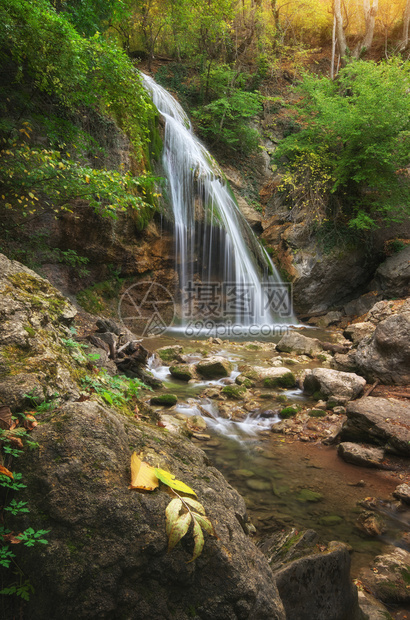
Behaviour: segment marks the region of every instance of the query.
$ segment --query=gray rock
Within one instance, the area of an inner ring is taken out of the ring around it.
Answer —
[[[406,504],[410,504],[410,485],[404,483],[402,484],[397,486],[393,492],[393,496],[401,500]]]
[[[306,393],[311,394],[317,393],[318,398],[323,398],[342,404],[358,397],[362,393],[366,382],[364,378],[352,373],[342,372],[331,369],[318,368],[305,371],[303,383],[303,388]]]
[[[309,355],[310,357],[314,357],[322,352],[322,347],[318,339],[310,338],[292,330],[283,336],[277,345],[276,349],[281,352],[292,353],[300,355]]]
[[[362,322],[360,323],[354,323],[347,326],[344,331],[343,335],[350,340],[355,344],[357,344],[363,339],[372,335],[375,329],[375,325],[370,322]]]
[[[216,379],[229,376],[232,371],[232,364],[225,358],[221,356],[211,356],[213,357],[206,358],[202,360],[196,365],[196,369],[199,375],[205,378],[210,379]]]
[[[384,458],[384,451],[382,448],[372,447],[364,447],[364,446],[349,442],[341,442],[338,447],[338,454],[347,462],[360,466],[376,468],[380,467]]]
[[[372,443],[377,445],[384,446],[386,451],[410,457],[410,430],[409,426],[410,412],[410,405],[394,399],[387,399],[368,396],[347,404],[347,419],[342,430],[342,440],[347,441]]]
[[[362,616],[358,606],[357,591],[350,579],[350,557],[347,545],[332,541],[324,553],[316,553],[293,561],[275,573],[277,587],[286,612],[286,617],[290,619],[305,620],[360,620]]]
[[[359,345],[355,357],[355,361],[359,369],[371,380],[379,378],[382,383],[406,384],[410,382],[410,311],[395,314],[379,322],[370,341],[363,340]]]
[[[335,353],[333,359],[330,364],[333,369],[345,372],[356,372],[357,368],[355,357],[355,350],[351,350],[348,354],[339,353]]]
[[[374,305],[377,300],[377,295],[374,291],[363,295],[351,301],[344,306],[344,311],[347,316],[361,316],[369,311]]]
[[[189,620],[193,608],[198,619],[251,618],[257,620],[286,620],[268,561],[245,534],[248,519],[244,501],[215,468],[209,466],[202,451],[178,437],[163,433],[163,429],[139,423],[90,401],[65,405],[52,415],[42,414],[40,425],[32,432],[32,439],[39,442],[42,451],[30,451],[19,464],[27,486],[18,498],[29,503],[30,515],[21,518],[17,527],[33,526],[51,530],[48,544],[33,554],[21,554],[19,565],[35,587],[35,594],[28,603],[25,612],[31,620],[50,618],[84,619],[111,618],[148,618],[152,620]],[[133,450],[143,454],[144,461],[169,471],[194,489],[216,529],[218,539],[205,534],[205,549],[195,562],[188,564],[193,550],[192,536],[189,532],[172,552],[168,553],[164,511],[170,500],[169,495],[160,489],[150,494],[128,489],[130,478],[130,457]]]
[[[391,256],[383,263],[377,269],[373,280],[370,287],[374,290],[382,291],[386,296],[395,297],[405,297],[410,295],[410,246]]]
[[[386,607],[369,593],[364,590],[358,590],[358,598],[359,606],[364,615],[367,620],[393,620],[393,618],[388,611]]]
[[[394,548],[391,552],[377,556],[371,564],[369,568],[362,569],[359,574],[359,578],[370,591],[380,600],[384,603],[391,604],[406,604],[410,603],[410,589],[407,587],[410,579],[410,553],[400,548]]]

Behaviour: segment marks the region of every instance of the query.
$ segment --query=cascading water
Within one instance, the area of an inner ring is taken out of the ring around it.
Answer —
[[[265,250],[261,247],[238,207],[227,182],[211,155],[192,132],[190,121],[178,102],[149,76],[141,74],[145,88],[150,92],[153,102],[165,121],[165,131],[162,161],[167,180],[167,194],[173,211],[175,227],[176,265],[183,300],[181,322],[185,326],[189,318],[210,318],[216,323],[231,320],[242,328],[241,336],[253,326],[296,323],[292,312],[288,288],[282,283],[280,277]]]

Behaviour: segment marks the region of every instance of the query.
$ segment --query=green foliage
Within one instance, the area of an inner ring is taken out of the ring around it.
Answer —
[[[133,398],[138,396],[141,388],[151,389],[142,382],[136,378],[131,379],[123,375],[117,375],[111,376],[103,369],[92,375],[87,375],[81,380],[82,388],[89,392],[97,394],[108,404],[112,406],[122,407],[131,401]]]
[[[245,90],[249,75],[236,72],[227,65],[219,65],[202,75],[204,98],[213,100],[193,111],[193,115],[203,136],[216,145],[221,145],[246,154],[253,152],[258,146],[258,132],[247,125],[247,121],[262,111],[262,99],[259,92],[250,92]]]
[[[146,213],[156,199],[153,193],[155,179],[146,173],[136,177],[132,172],[108,170],[102,167],[95,168],[86,158],[93,157],[92,153],[102,153],[101,148],[92,137],[69,120],[76,114],[78,119],[94,113],[100,118],[109,115],[130,138],[140,170],[149,164],[149,143],[156,113],[135,69],[125,54],[112,43],[104,40],[97,32],[89,39],[79,34],[63,13],[57,13],[47,0],[26,3],[21,0],[5,0],[0,7],[0,60],[9,70],[8,82],[0,88],[2,114],[5,120],[0,123],[1,162],[0,195],[5,209],[17,210],[27,217],[45,209],[57,214],[62,210],[68,210],[77,199],[86,200],[101,215],[115,217],[116,211],[131,207],[147,219]],[[72,1],[64,6],[69,12],[84,11],[84,20],[88,9],[102,10],[104,3],[80,3]],[[39,144],[37,131],[48,134],[50,146],[44,146],[44,140]],[[45,106],[52,110],[50,122],[41,113]],[[38,125],[33,129],[33,118]]]
[[[408,93],[410,83],[409,64],[394,59],[379,64],[361,61],[350,62],[339,74],[337,81],[305,75],[298,89],[302,97],[298,104],[297,116],[302,130],[280,142],[275,155],[276,161],[286,167],[282,188],[292,209],[309,208],[312,220],[323,221],[330,219],[343,221],[351,227],[361,230],[368,230],[387,221],[401,221],[409,212],[410,186],[407,168],[410,156],[410,123]]]
[[[0,567],[10,570],[13,565],[13,573],[19,580],[0,590],[0,595],[13,595],[27,601],[34,590],[29,580],[25,578],[24,573],[15,560],[16,556],[9,544],[22,544],[27,547],[33,547],[37,544],[47,545],[48,541],[45,536],[50,530],[39,529],[39,531],[30,526],[20,533],[16,533],[7,527],[7,519],[10,515],[17,516],[29,513],[26,502],[13,499],[7,503],[8,496],[10,491],[18,491],[27,486],[22,481],[22,473],[11,472],[2,466],[2,473],[0,477],[0,488],[2,488],[2,525],[0,529]],[[0,441],[3,452],[9,459],[20,456],[23,451],[15,449],[10,450],[10,442],[21,441],[22,437],[28,445],[28,432],[23,428],[12,428],[12,430],[0,430]],[[20,415],[24,421],[28,417],[24,413]]]

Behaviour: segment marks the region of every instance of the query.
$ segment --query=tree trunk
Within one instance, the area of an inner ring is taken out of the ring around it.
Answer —
[[[409,35],[410,13],[410,0],[407,0],[404,12],[403,19],[403,29],[402,40],[400,48],[403,49],[407,48],[409,41]]]
[[[342,59],[345,57],[347,48],[346,40],[343,25],[343,18],[341,8],[341,0],[334,0],[334,4],[333,11],[334,9],[335,30],[336,34],[337,46],[339,54]]]
[[[330,77],[333,82],[334,79],[334,71],[335,53],[337,41],[336,36],[336,17],[334,16],[333,24],[332,39],[332,49],[331,62]]]
[[[363,5],[365,21],[365,33],[362,41],[357,44],[354,54],[357,59],[361,55],[362,51],[368,50],[371,46],[373,38],[375,25],[375,21],[378,10],[378,0],[373,0],[372,5],[370,4],[371,0],[363,0]]]

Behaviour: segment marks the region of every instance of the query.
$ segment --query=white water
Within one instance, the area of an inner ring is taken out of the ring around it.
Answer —
[[[178,102],[149,76],[141,74],[144,85],[151,95],[155,105],[165,121],[165,131],[162,162],[167,179],[167,194],[172,206],[175,223],[176,268],[179,276],[180,289],[184,291],[195,282],[200,281],[203,292],[206,284],[215,284],[221,300],[231,293],[234,299],[228,309],[222,310],[218,307],[218,298],[201,316],[201,306],[196,305],[194,317],[187,314],[181,317],[182,326],[187,324],[187,318],[197,318],[213,319],[220,323],[229,318],[244,327],[259,325],[296,324],[291,308],[288,313],[273,313],[266,296],[267,291],[282,286],[280,276],[266,252],[258,243],[252,231],[240,212],[227,183],[210,154],[193,133],[189,119]],[[285,291],[286,303],[290,309],[288,293]],[[245,300],[239,296],[245,290]]]

